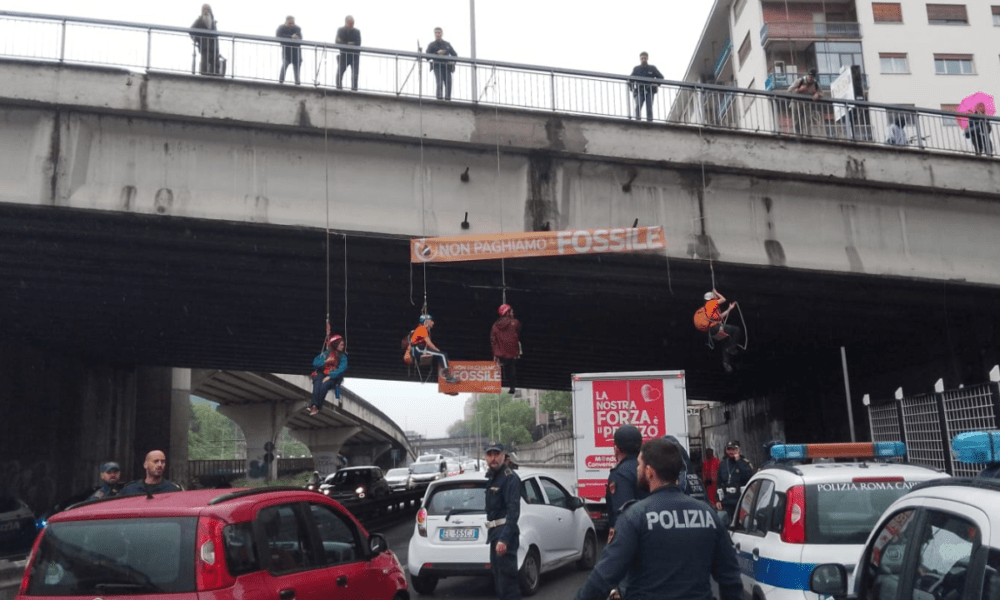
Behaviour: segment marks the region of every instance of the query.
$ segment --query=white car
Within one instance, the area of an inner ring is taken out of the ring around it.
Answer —
[[[389,486],[392,491],[406,491],[416,489],[416,484],[413,480],[412,475],[409,468],[402,467],[391,469],[385,474],[385,478]]]
[[[441,479],[446,476],[446,465],[442,462],[417,462],[412,464],[409,468],[412,480],[417,487],[425,486],[433,481]]]
[[[764,467],[753,476],[745,487],[730,526],[730,534],[738,555],[745,598],[749,600],[820,600],[809,589],[810,572],[817,564],[834,562],[852,566],[857,562],[869,532],[886,507],[920,482],[948,476],[942,472],[922,466],[874,460],[902,456],[906,449],[899,441],[871,444],[833,444],[777,445],[772,447],[772,457],[785,462]],[[836,457],[856,457],[860,455],[870,459],[797,465],[796,460]]]
[[[810,576],[810,589],[819,595],[878,600],[1000,600],[1000,503],[1000,480],[996,479],[995,469],[1000,457],[1000,432],[970,432],[957,435],[951,447],[957,461],[976,464],[991,463],[991,475],[982,474],[975,478],[944,478],[917,486],[890,505],[877,521],[863,548],[856,567],[834,563],[817,565]],[[853,568],[853,583],[848,568]],[[974,448],[984,442],[988,447]]]
[[[491,576],[490,557],[486,527],[485,500],[487,480],[482,472],[472,472],[432,482],[426,491],[409,545],[408,566],[413,589],[422,595],[433,592],[439,579],[451,576]],[[531,596],[538,590],[541,574],[573,562],[583,570],[592,569],[597,557],[597,541],[594,525],[585,508],[583,500],[572,495],[552,477],[542,472],[517,470],[522,482],[521,511],[519,521],[520,538],[517,556],[522,594]]]

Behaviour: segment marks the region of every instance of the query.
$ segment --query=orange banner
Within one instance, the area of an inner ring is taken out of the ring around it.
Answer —
[[[439,375],[438,380],[439,392],[448,394],[453,393],[489,393],[498,394],[501,390],[501,369],[494,361],[449,361],[449,366],[453,377],[459,381],[453,385],[448,383]]]
[[[662,226],[648,227],[620,228],[516,233],[415,239],[411,244],[411,263],[468,261],[507,258],[518,258],[552,256],[567,256],[606,253],[621,253],[665,249],[665,240]]]

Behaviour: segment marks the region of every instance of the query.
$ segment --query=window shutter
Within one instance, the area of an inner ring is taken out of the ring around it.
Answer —
[[[934,54],[934,60],[961,60],[972,61],[974,55],[968,54]]]
[[[927,13],[929,21],[957,21],[968,22],[966,7],[965,5],[933,4],[927,4]]]
[[[880,58],[893,59],[903,59],[907,58],[907,53],[887,52],[882,52],[878,54]]]
[[[874,20],[876,23],[885,22],[902,22],[901,4],[897,3],[889,3],[875,2],[872,4]]]

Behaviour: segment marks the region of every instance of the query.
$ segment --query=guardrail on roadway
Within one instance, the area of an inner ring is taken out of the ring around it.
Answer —
[[[909,128],[895,138],[895,149],[917,149],[948,153],[992,155],[1000,134],[1000,118],[981,117],[994,131],[967,138],[968,116],[939,110],[834,99],[809,100],[800,95],[717,85],[636,78],[622,75],[451,57],[452,100],[550,112],[622,119],[635,119],[633,90],[650,89],[655,121],[684,126],[727,129],[765,135],[811,137],[865,145],[887,145],[890,126],[898,122]],[[225,58],[225,70],[198,75],[211,79],[278,82],[283,60],[283,48],[278,38],[199,30],[124,22],[0,11],[0,57],[33,61],[110,66],[145,72],[162,72],[194,75],[201,72],[197,40],[207,37],[214,41],[216,52]],[[425,53],[361,47],[359,90],[369,93],[425,99],[435,96]],[[299,54],[304,83],[325,90],[337,88],[338,59],[343,50],[359,48],[319,42],[297,41],[293,50]]]

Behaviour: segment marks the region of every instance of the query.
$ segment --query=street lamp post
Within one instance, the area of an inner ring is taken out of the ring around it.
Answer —
[[[471,80],[472,92],[471,96],[473,104],[478,102],[478,96],[476,54],[476,37],[475,14],[475,0],[469,0],[470,6],[470,38],[472,65]]]

